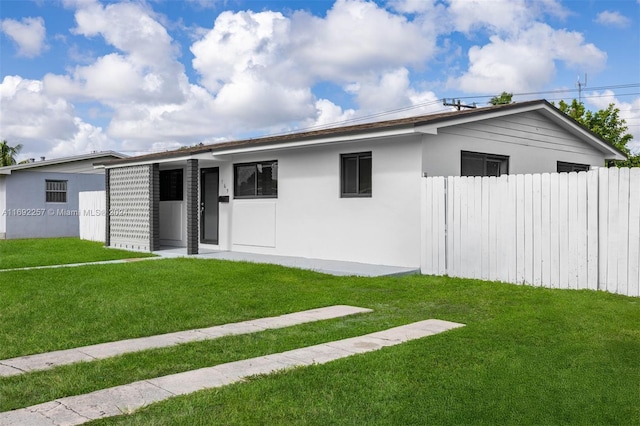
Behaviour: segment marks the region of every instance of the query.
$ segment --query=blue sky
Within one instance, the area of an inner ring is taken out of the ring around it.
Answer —
[[[0,138],[25,146],[19,158],[51,158],[111,149],[132,155],[192,145],[313,128],[360,120],[385,119],[443,111],[442,98],[457,98],[483,106],[493,96],[504,91],[513,92],[515,101],[543,98],[553,101],[577,99],[577,79],[583,84],[582,97],[588,109],[597,110],[615,102],[634,136],[633,151],[640,151],[640,0],[393,0],[383,1],[345,0],[326,1],[192,0],[188,1],[4,0],[0,2]]]

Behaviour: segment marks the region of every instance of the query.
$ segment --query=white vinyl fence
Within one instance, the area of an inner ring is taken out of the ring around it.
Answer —
[[[423,177],[422,194],[422,273],[499,281],[555,288],[602,290],[632,296],[640,296],[640,168],[602,168],[588,172],[521,175],[507,175],[499,177]]]
[[[106,198],[105,191],[87,191],[79,193],[79,234],[81,239],[103,242],[105,241],[106,223]]]

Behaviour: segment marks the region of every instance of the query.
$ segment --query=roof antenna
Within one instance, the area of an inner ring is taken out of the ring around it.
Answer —
[[[582,103],[581,97],[582,91],[584,87],[587,87],[587,73],[585,73],[584,78],[584,83],[581,83],[580,78],[580,76],[578,76],[577,82],[576,84],[578,88],[579,99],[579,103]]]

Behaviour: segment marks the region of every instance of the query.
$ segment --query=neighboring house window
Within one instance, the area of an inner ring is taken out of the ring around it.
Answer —
[[[372,152],[361,152],[363,153],[341,154],[341,197],[372,197]]]
[[[572,172],[589,171],[590,169],[590,165],[574,163],[564,162],[558,161],[557,164],[557,171],[558,173],[567,172]]]
[[[46,202],[57,203],[67,203],[67,180],[46,180],[46,187],[45,191],[46,197]]]
[[[234,198],[277,198],[278,168],[278,163],[276,159],[271,161],[239,164],[234,164]]]
[[[183,201],[183,169],[173,169],[171,170],[160,170],[160,201]]]
[[[501,155],[462,151],[461,152],[461,176],[498,176],[509,173],[509,157]]]

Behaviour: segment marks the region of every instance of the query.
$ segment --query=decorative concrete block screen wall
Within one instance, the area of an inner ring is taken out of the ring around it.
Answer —
[[[152,229],[151,213],[152,201],[152,180],[153,174],[149,165],[143,165],[110,169],[109,174],[109,200],[110,220],[109,227],[110,237],[109,246],[117,248],[145,251],[151,251]]]

